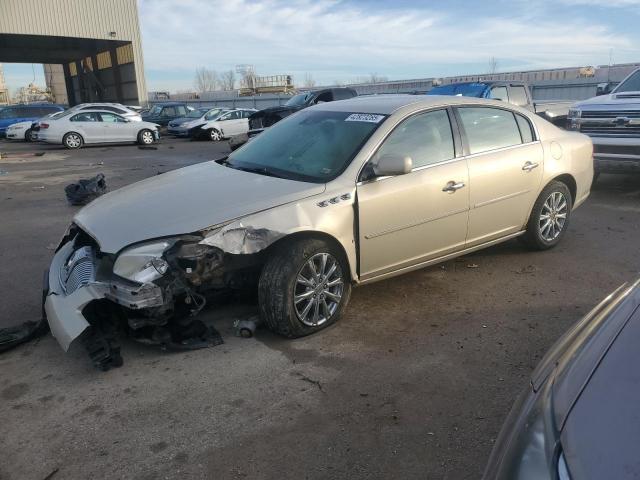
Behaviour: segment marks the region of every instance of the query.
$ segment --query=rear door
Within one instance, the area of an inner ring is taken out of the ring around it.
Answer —
[[[75,131],[81,134],[85,143],[97,143],[105,141],[104,138],[104,132],[100,116],[97,112],[81,112],[74,115],[70,118],[70,123],[68,131]]]
[[[522,230],[535,200],[542,180],[543,164],[543,149],[535,134],[530,121],[523,116],[505,108],[469,106],[456,109],[467,150],[470,154],[468,158],[470,189],[470,204],[467,246],[472,246],[487,242]]]

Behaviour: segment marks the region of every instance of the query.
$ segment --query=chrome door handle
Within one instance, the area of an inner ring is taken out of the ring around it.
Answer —
[[[523,165],[522,170],[525,171],[530,171],[538,167],[540,165],[537,163],[528,161]]]
[[[442,190],[443,192],[452,193],[466,186],[464,182],[459,182],[449,181]]]

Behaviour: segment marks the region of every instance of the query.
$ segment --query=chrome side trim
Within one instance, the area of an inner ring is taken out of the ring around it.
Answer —
[[[513,193],[499,197],[493,199],[478,203],[473,206],[473,208],[479,208],[485,206],[505,200],[518,196],[526,194],[530,192],[531,190],[529,189]]]
[[[525,230],[503,237],[468,248],[443,256],[429,260],[413,265],[394,270],[362,279],[362,277],[357,281],[353,282],[357,285],[362,285],[389,278],[416,270],[449,260],[466,254],[492,246],[517,237],[525,233]]]
[[[393,228],[379,232],[364,235],[364,239],[371,239],[410,228],[427,223],[445,218],[451,216],[466,212],[470,209],[467,208],[457,210],[445,213],[445,214],[432,217],[413,223]]]

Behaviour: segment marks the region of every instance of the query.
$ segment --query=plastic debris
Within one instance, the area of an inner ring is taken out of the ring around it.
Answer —
[[[251,338],[254,334],[261,322],[259,316],[253,316],[248,319],[240,320],[239,319],[234,322],[235,334],[240,337],[247,338]]]
[[[88,179],[82,179],[75,183],[70,184],[65,187],[65,191],[67,199],[71,205],[86,205],[99,196],[107,192],[107,185],[103,174],[99,173],[95,177]]]

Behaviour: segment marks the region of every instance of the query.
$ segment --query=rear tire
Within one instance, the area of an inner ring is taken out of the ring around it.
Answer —
[[[28,129],[25,133],[25,141],[28,142],[33,142],[32,131],[32,129]]]
[[[554,181],[545,187],[534,204],[527,226],[526,233],[520,238],[530,248],[536,250],[546,250],[556,246],[565,234],[569,224],[573,202],[572,196],[566,184],[558,181]]]
[[[148,129],[142,129],[138,134],[138,143],[141,145],[150,145],[154,143],[155,142],[155,138],[152,131]]]
[[[351,290],[348,265],[342,251],[325,241],[318,239],[305,239],[282,245],[267,261],[263,268],[258,285],[259,308],[262,319],[272,331],[288,338],[302,337],[319,331],[336,322],[340,317],[349,301]]]
[[[82,146],[84,142],[82,136],[75,132],[69,132],[64,135],[62,142],[64,146],[68,149],[78,149]]]

